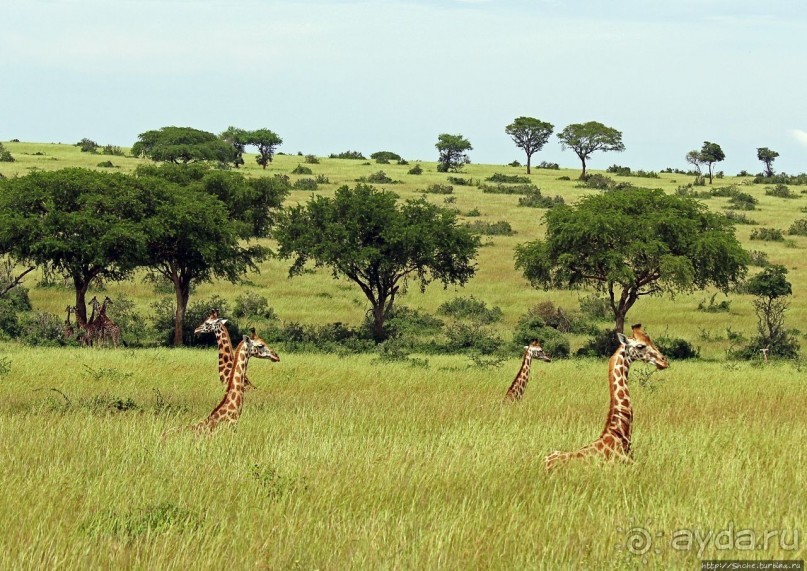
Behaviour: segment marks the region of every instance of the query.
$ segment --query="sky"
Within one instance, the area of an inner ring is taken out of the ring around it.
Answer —
[[[247,0],[0,0],[0,140],[74,143],[87,136],[100,144],[131,146],[142,132],[170,125],[187,126],[219,133],[231,125],[245,129],[270,128],[284,139],[279,152],[324,155],[348,150],[397,152],[409,160],[437,160],[436,142],[440,133],[461,134],[472,143],[471,162],[501,164],[526,158],[503,130],[518,116],[529,116],[554,124],[556,134],[569,124],[596,120],[622,132],[625,152],[594,153],[587,166],[601,170],[614,163],[636,169],[689,168],[683,157],[707,140],[720,144],[727,159],[717,167],[729,173],[762,171],[755,149],[766,146],[780,153],[773,166],[778,172],[807,173],[807,3],[802,0],[382,0],[291,1]],[[576,168],[580,161],[553,136],[532,162],[549,161]]]

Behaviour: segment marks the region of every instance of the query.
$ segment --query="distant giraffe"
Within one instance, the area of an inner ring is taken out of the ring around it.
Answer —
[[[546,362],[551,362],[551,358],[545,354],[544,350],[536,340],[533,340],[530,345],[524,347],[524,353],[521,366],[515,378],[509,388],[505,396],[505,402],[514,402],[522,399],[528,381],[530,373],[531,362],[533,358],[537,358]]]
[[[88,324],[81,316],[77,310],[76,306],[71,306],[70,311],[75,315],[77,324],[79,328],[78,339],[81,345],[90,346],[93,344],[93,340],[92,325]]]
[[[63,334],[64,338],[68,340],[72,338],[75,334],[75,330],[71,322],[70,317],[72,312],[72,308],[69,304],[66,308],[67,314],[64,326],[63,327]]]
[[[120,343],[121,335],[119,326],[116,324],[106,315],[107,305],[114,302],[106,295],[102,306],[94,295],[90,302],[93,308],[93,313],[96,317],[91,321],[89,325],[92,331],[93,338],[105,342],[109,340],[116,349]]]
[[[617,333],[620,345],[609,361],[609,375],[610,407],[603,432],[597,440],[575,452],[563,452],[556,451],[545,457],[547,471],[558,464],[575,458],[598,457],[606,459],[618,458],[625,460],[630,460],[633,411],[627,385],[628,373],[632,362],[638,360],[653,364],[659,369],[665,369],[669,366],[667,358],[663,355],[641,328],[641,324],[632,325],[633,336],[629,339],[621,333]]]
[[[194,330],[194,334],[209,333],[214,333],[217,341],[218,349],[218,369],[220,382],[226,386],[235,361],[230,337],[226,326],[227,320],[219,317],[219,313],[218,309],[212,309],[205,321]],[[245,375],[244,380],[244,384],[247,390],[255,387]]]
[[[236,424],[239,420],[243,405],[244,391],[244,378],[250,357],[265,358],[275,361],[279,361],[279,356],[267,346],[265,341],[253,333],[251,337],[244,335],[243,339],[235,349],[234,360],[234,365],[228,380],[227,390],[222,400],[206,419],[189,427],[196,432],[211,434],[219,424],[224,423]]]

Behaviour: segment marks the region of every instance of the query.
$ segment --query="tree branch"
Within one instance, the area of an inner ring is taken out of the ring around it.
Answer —
[[[15,287],[20,284],[25,275],[34,270],[37,266],[30,266],[18,276],[12,280],[12,282],[0,292],[0,297],[4,296],[8,292]]]

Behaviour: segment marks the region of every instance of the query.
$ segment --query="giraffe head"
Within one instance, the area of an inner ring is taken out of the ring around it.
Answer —
[[[530,344],[524,347],[525,353],[529,353],[532,359],[533,358],[539,359],[547,362],[551,362],[551,358],[546,354],[541,346],[537,340],[533,340]]]
[[[219,317],[218,309],[212,309],[210,313],[203,323],[198,326],[194,331],[195,334],[206,333],[214,333],[227,322],[227,320]]]
[[[114,303],[109,296],[105,296],[105,298],[103,304],[104,306],[109,305],[113,305]]]
[[[640,324],[636,324],[632,326],[632,337],[629,338],[620,333],[617,333],[620,344],[625,347],[625,350],[629,355],[632,360],[640,360],[654,365],[659,369],[664,369],[668,368],[669,364],[667,359],[655,345],[646,333],[642,329]]]
[[[279,362],[280,358],[278,354],[266,344],[264,340],[258,336],[254,327],[252,327],[250,336],[244,336],[245,343],[249,339],[252,345],[248,345],[250,352],[250,356],[253,357],[268,359],[274,362]]]
[[[100,307],[100,302],[98,301],[96,296],[93,296],[90,301],[90,305],[94,308],[96,308]]]

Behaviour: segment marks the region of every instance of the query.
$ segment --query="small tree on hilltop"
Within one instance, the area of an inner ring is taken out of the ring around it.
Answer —
[[[302,274],[309,259],[317,266],[330,268],[334,278],[345,277],[358,285],[371,304],[374,337],[378,342],[385,338],[385,322],[393,310],[396,296],[405,289],[409,278],[417,280],[422,292],[430,281],[463,285],[473,276],[475,269],[473,262],[480,240],[466,228],[458,225],[455,212],[431,204],[422,198],[398,205],[396,194],[359,183],[354,189],[344,186],[338,189],[333,198],[318,196],[311,198],[307,205],[298,205],[285,212],[274,233],[279,245],[279,257],[295,259],[289,271],[290,276]]]
[[[266,128],[248,132],[247,137],[247,144],[256,146],[258,150],[258,155],[256,161],[264,170],[271,163],[277,147],[283,142],[279,135],[268,129]]]
[[[513,140],[517,147],[523,149],[527,157],[526,168],[527,175],[531,173],[531,158],[533,154],[541,150],[546,143],[553,132],[554,126],[550,123],[541,121],[537,119],[529,117],[518,117],[510,124],[506,126],[505,131]]]
[[[700,160],[705,164],[707,164],[708,168],[709,181],[711,185],[713,181],[713,167],[714,163],[723,161],[725,159],[725,155],[719,144],[709,142],[705,141],[699,153]]]
[[[774,172],[772,166],[773,162],[779,155],[779,153],[770,149],[766,147],[762,147],[757,149],[757,158],[764,163],[765,167],[765,176],[769,177],[773,176]]]
[[[741,356],[751,359],[759,356],[759,352],[766,351],[769,356],[776,356],[784,358],[798,358],[799,345],[797,341],[784,326],[784,314],[789,305],[785,298],[793,294],[790,282],[786,280],[787,270],[783,265],[772,265],[765,268],[747,282],[746,291],[755,296],[753,303],[756,312],[758,336],[752,343],[741,352]]]
[[[192,162],[209,161],[224,163],[232,162],[233,152],[232,146],[212,133],[188,127],[167,126],[157,130],[151,130],[140,134],[137,141],[132,147],[132,155],[136,157],[145,157],[158,162],[168,162],[178,164],[187,164]]]
[[[700,289],[713,285],[724,290],[744,276],[749,257],[735,237],[732,224],[725,216],[711,212],[701,203],[693,199],[667,195],[661,190],[634,188],[583,197],[576,206],[558,205],[545,214],[546,238],[516,247],[516,266],[535,287],[573,288],[587,285],[607,294],[615,321],[615,332],[622,332],[628,311],[640,297]]]
[[[461,135],[452,135],[443,133],[438,136],[438,141],[435,145],[439,152],[438,164],[437,168],[438,172],[459,172],[465,164],[471,163],[466,151],[473,150],[471,143]]]
[[[248,132],[242,129],[231,126],[227,127],[229,128],[220,134],[220,138],[232,146],[233,150],[232,164],[237,168],[244,164],[243,154],[248,143]]]
[[[562,132],[557,135],[563,149],[570,148],[575,152],[581,161],[582,167],[581,179],[586,178],[586,162],[593,152],[600,151],[615,151],[620,152],[626,150],[622,140],[622,132],[594,121],[581,124],[571,124],[564,128]]]

